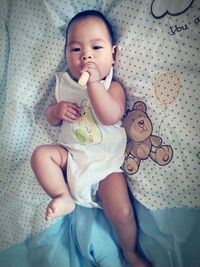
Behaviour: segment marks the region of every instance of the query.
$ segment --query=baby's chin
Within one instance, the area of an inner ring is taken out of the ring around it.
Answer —
[[[78,82],[79,79],[81,75],[78,77],[77,77],[74,75],[72,73],[68,68],[67,71],[70,76],[74,81]]]

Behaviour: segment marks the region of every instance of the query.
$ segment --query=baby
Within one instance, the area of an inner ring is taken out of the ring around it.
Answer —
[[[136,226],[132,207],[128,193],[127,184],[120,167],[123,163],[126,144],[126,136],[120,121],[124,113],[125,105],[125,95],[121,84],[112,79],[112,69],[115,61],[116,47],[113,41],[112,29],[106,18],[100,12],[91,10],[79,13],[71,20],[68,26],[66,36],[66,53],[68,72],[58,73],[55,91],[55,97],[45,113],[47,121],[53,126],[61,126],[58,144],[50,145],[42,145],[34,150],[31,160],[31,166],[39,182],[45,191],[52,199],[47,208],[46,219],[48,220],[71,213],[77,204],[87,207],[95,207],[102,208],[116,230],[120,245],[127,260],[134,267],[150,266],[147,262],[137,255],[135,250],[136,236]],[[86,85],[81,85],[77,82],[83,72],[87,74]]]

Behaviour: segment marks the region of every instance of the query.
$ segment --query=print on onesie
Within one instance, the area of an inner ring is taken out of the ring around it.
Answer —
[[[91,105],[87,104],[87,100],[85,98],[82,102],[81,107],[80,117],[78,121],[73,125],[73,128],[74,136],[76,140],[79,144],[86,145],[93,145],[101,143],[102,139],[102,134],[96,122],[93,114]]]

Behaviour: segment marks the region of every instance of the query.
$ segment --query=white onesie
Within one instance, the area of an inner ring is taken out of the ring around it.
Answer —
[[[126,136],[125,131],[121,126],[121,121],[111,126],[103,125],[98,119],[91,105],[87,92],[87,87],[80,85],[71,78],[67,72],[62,73],[57,73],[56,78],[56,91],[55,93],[57,102],[66,101],[77,103],[81,108],[81,115],[79,120],[74,123],[63,121],[58,141],[59,144],[63,146],[69,151],[68,155],[67,170],[67,179],[71,193],[76,203],[86,207],[100,207],[100,203],[97,203],[96,194],[99,182],[105,178],[110,174],[114,172],[122,172],[121,167],[124,159],[124,155],[126,144]],[[104,81],[102,81],[106,89],[108,89],[112,80],[112,68],[109,74]],[[99,101],[103,101],[103,99],[99,99]]]

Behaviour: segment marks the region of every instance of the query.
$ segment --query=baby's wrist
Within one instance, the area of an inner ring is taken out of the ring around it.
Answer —
[[[100,80],[96,80],[94,81],[88,81],[87,83],[87,87],[94,87],[102,83],[101,82]]]

